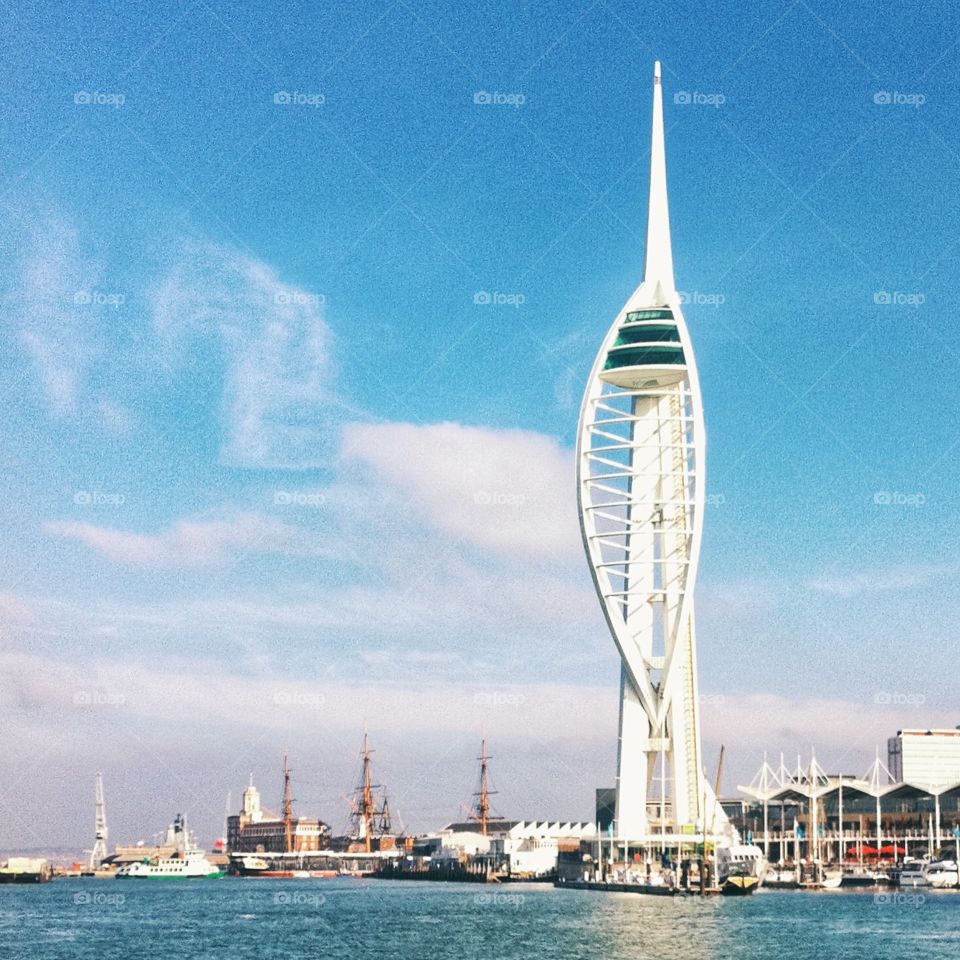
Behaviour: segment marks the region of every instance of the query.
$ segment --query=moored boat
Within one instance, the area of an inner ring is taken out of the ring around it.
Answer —
[[[909,888],[926,887],[930,885],[925,872],[924,864],[920,862],[913,863],[905,864],[894,876],[895,881],[897,886],[901,888]]]
[[[52,868],[46,859],[22,857],[10,857],[0,868],[0,883],[18,883],[27,884],[48,882],[52,877]]]
[[[763,885],[772,889],[798,889],[800,885],[796,868],[776,867],[769,869],[763,881]]]
[[[868,869],[866,870],[847,870],[842,875],[841,886],[845,888],[888,886],[893,882],[889,873],[879,870]]]
[[[753,894],[759,885],[759,881],[757,877],[745,874],[743,875],[732,875],[727,877],[723,882],[720,889],[721,894],[725,896],[744,896]]]
[[[953,860],[940,860],[929,863],[924,870],[925,877],[929,886],[938,889],[955,888],[960,887],[960,873],[957,862]]]
[[[844,876],[841,870],[824,871],[818,885],[824,889],[839,889],[843,884]]]
[[[270,874],[270,865],[264,858],[254,855],[234,855],[230,861],[230,871],[233,875],[245,877],[256,877]]]

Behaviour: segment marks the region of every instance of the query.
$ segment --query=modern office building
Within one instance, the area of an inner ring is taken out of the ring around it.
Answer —
[[[888,766],[892,781],[935,786],[960,782],[960,727],[953,729],[906,729],[898,731],[896,736],[888,739]]]

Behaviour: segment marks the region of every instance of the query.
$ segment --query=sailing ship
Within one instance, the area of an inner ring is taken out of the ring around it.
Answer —
[[[349,833],[353,840],[349,848],[350,852],[361,853],[371,853],[377,850],[393,849],[396,841],[391,832],[392,826],[390,810],[385,787],[373,782],[371,757],[368,735],[365,730],[361,754],[362,766],[359,781],[352,798]]]

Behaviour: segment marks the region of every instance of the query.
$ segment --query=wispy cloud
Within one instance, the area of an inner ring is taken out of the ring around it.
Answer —
[[[112,560],[140,567],[199,567],[223,563],[247,553],[272,553],[289,551],[302,543],[302,535],[298,530],[277,520],[253,514],[241,514],[229,520],[201,521],[179,521],[168,529],[153,535],[141,534],[75,521],[50,521],[43,524],[43,531],[49,535],[78,541]]]
[[[95,284],[100,271],[98,267],[82,255],[76,231],[59,217],[44,211],[36,215],[32,227],[17,239],[23,252],[8,285],[4,298],[7,311],[15,320],[21,345],[29,356],[36,376],[50,410],[56,417],[66,417],[77,412],[84,374],[93,350],[89,335],[93,313],[89,304],[77,303]]]
[[[912,592],[955,580],[958,573],[958,566],[951,564],[947,565],[905,566],[825,577],[809,581],[808,586],[811,590],[830,596],[847,598],[862,594]]]
[[[342,413],[334,387],[330,356],[331,334],[324,318],[323,296],[283,283],[270,268],[229,248],[205,242],[186,241],[163,279],[150,295],[154,329],[162,346],[165,363],[175,367],[185,363],[193,346],[200,340],[221,350],[226,363],[221,404],[224,434],[220,455],[227,465],[251,468],[308,468],[328,465],[334,457]]]

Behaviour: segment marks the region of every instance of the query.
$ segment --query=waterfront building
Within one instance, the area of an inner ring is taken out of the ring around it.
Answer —
[[[909,857],[933,856],[940,852],[956,853],[960,834],[960,777],[950,778],[953,768],[948,764],[927,768],[931,781],[894,780],[893,772],[880,760],[879,754],[864,774],[826,773],[813,757],[805,767],[798,757],[796,768],[789,771],[782,760],[776,772],[765,762],[750,784],[737,788],[749,799],[723,801],[733,824],[775,861],[807,857],[815,860],[896,861]]]
[[[328,849],[329,826],[319,819],[297,816],[275,816],[262,808],[260,794],[251,779],[250,785],[243,791],[241,812],[227,818],[227,849],[229,853],[303,853]]]
[[[580,417],[577,453],[577,489],[583,544],[606,620],[622,661],[614,832],[619,841],[646,843],[687,839],[708,829],[724,833],[727,822],[702,771],[693,601],[705,501],[705,436],[701,398],[693,350],[674,280],[667,191],[660,63],[654,69],[653,113],[644,278],[617,316],[601,346],[586,386]]]
[[[596,841],[596,824],[583,822],[521,821],[512,826],[501,838],[494,840],[491,850],[494,857],[503,859],[507,863],[511,876],[530,877],[547,876],[555,873],[561,849],[579,849],[582,843]]]
[[[544,876],[555,872],[560,849],[566,845],[579,849],[582,842],[596,841],[596,825],[590,822],[572,821],[531,821],[489,820],[485,834],[478,830],[476,822],[457,822],[446,825],[432,840],[432,845],[422,846],[418,852],[438,859],[459,861],[484,859],[496,867],[516,876]]]

